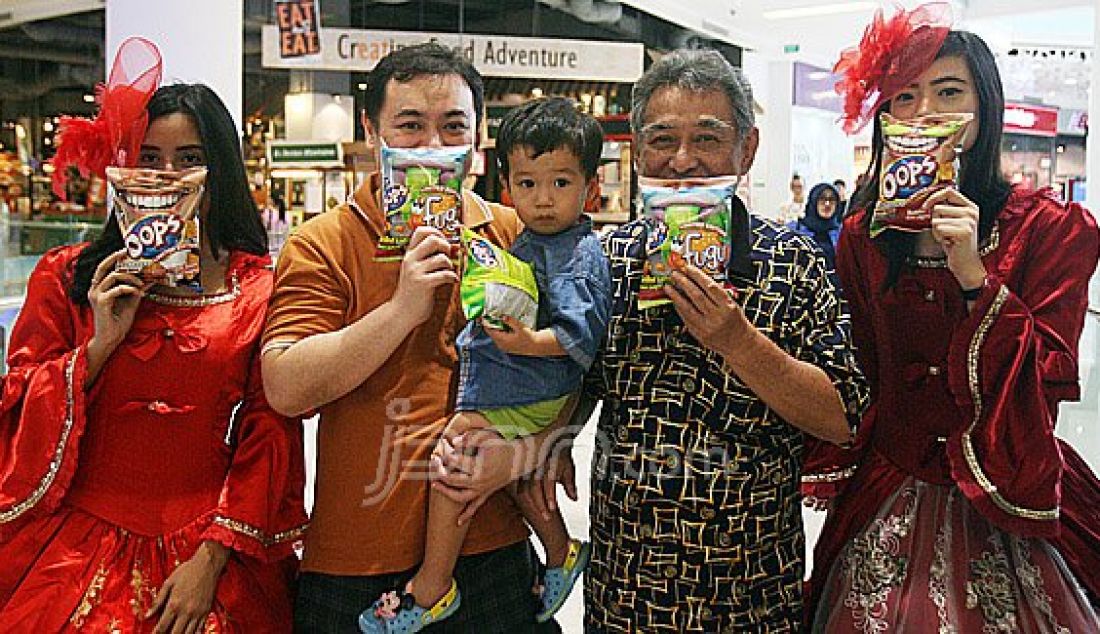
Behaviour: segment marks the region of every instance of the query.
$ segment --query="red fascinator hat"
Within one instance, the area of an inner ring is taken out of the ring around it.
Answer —
[[[117,53],[106,85],[100,83],[96,88],[96,100],[99,105],[98,115],[92,120],[79,117],[62,117],[59,123],[57,152],[51,161],[54,167],[52,178],[54,192],[63,198],[67,168],[75,165],[82,175],[96,174],[103,177],[107,166],[132,166],[136,160],[148,122],[146,107],[151,97],[160,85],[162,70],[162,60],[158,49],[151,41],[138,37],[131,37],[122,43]]]
[[[879,8],[857,47],[844,50],[833,71],[842,76],[835,86],[836,91],[842,96],[844,113],[841,119],[845,132],[852,134],[863,128],[872,118],[880,106],[909,84],[934,61],[951,28],[952,13],[949,3],[936,2],[922,5],[910,11],[900,9],[887,20]]]

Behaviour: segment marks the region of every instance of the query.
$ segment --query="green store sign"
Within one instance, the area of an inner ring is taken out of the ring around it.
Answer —
[[[269,162],[272,167],[289,166],[314,166],[319,167],[341,165],[344,161],[339,143],[289,143],[284,142],[269,144]]]

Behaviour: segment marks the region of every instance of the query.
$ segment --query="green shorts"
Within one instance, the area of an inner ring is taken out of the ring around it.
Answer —
[[[558,398],[526,405],[483,410],[477,412],[489,421],[495,431],[507,440],[533,435],[542,431],[555,421],[571,395],[566,395]]]

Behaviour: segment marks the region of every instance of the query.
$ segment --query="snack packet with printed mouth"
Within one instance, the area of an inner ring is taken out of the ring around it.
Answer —
[[[887,229],[907,231],[921,231],[931,227],[931,210],[924,207],[925,201],[935,192],[957,185],[959,172],[958,150],[968,127],[974,118],[970,113],[944,114],[931,114],[908,120],[896,119],[888,113],[881,113],[880,120],[883,139],[878,199],[876,203],[869,232],[873,238]]]
[[[199,206],[202,202],[207,169],[200,167],[177,171],[108,167],[106,171],[110,212],[116,215],[127,254],[116,266],[116,270],[136,275],[144,281],[166,286],[186,288],[201,294]]]
[[[467,320],[480,318],[491,327],[505,329],[503,317],[511,316],[530,328],[535,328],[538,309],[538,289],[533,267],[490,241],[468,229],[463,228],[461,233],[464,255],[460,292],[464,314]]]
[[[665,290],[672,272],[690,263],[719,283],[725,283],[727,264],[730,256],[732,199],[737,185],[736,177],[724,177],[675,181],[644,178],[638,179],[644,218],[651,220],[646,243],[646,260],[644,264],[639,295],[639,308],[643,310],[671,302]]]
[[[400,261],[403,257],[412,234],[418,226],[425,225],[439,229],[456,248],[461,242],[461,228],[463,196],[462,183],[466,173],[472,148],[468,146],[453,146],[434,148],[393,148],[383,145],[381,149],[381,185],[382,209],[386,220],[384,233],[380,238],[375,257],[376,261]]]

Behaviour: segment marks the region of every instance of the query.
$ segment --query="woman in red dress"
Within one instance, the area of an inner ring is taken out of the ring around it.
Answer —
[[[147,107],[149,125],[129,120],[106,153],[125,160],[127,145],[138,167],[174,170],[200,165],[208,167],[207,194],[202,209],[202,295],[143,285],[138,278],[111,270],[123,252],[121,234],[113,213],[96,243],[55,249],[45,254],[28,281],[26,302],[10,337],[9,373],[3,378],[0,421],[0,632],[290,632],[291,585],[297,561],[291,548],[305,525],[303,452],[300,423],[277,415],[264,400],[257,353],[272,281],[264,229],[249,194],[234,124],[223,103],[203,85],[174,85],[157,89]],[[101,119],[112,96],[105,95]]]
[[[1036,191],[1005,183],[999,166],[1004,98],[994,58],[982,40],[969,32],[951,31],[938,6],[927,5],[872,24],[859,49],[845,54],[839,65],[849,131],[875,117],[874,156],[878,157],[884,143],[876,113],[886,111],[901,119],[934,113],[973,113],[977,119],[963,140],[960,185],[931,195],[932,229],[913,234],[890,230],[874,240],[869,235],[870,213],[878,196],[879,161],[871,165],[869,183],[859,192],[840,238],[836,267],[852,312],[852,331],[873,395],[853,449],[813,445],[804,470],[806,495],[829,501],[826,521],[816,549],[807,613],[814,632],[1097,632],[1100,624],[1085,591],[1100,591],[1100,485],[1079,456],[1053,435],[1058,403],[1079,397],[1077,348],[1086,313],[1088,284],[1100,256],[1100,238],[1094,218],[1079,205],[1062,203],[1049,189]]]

